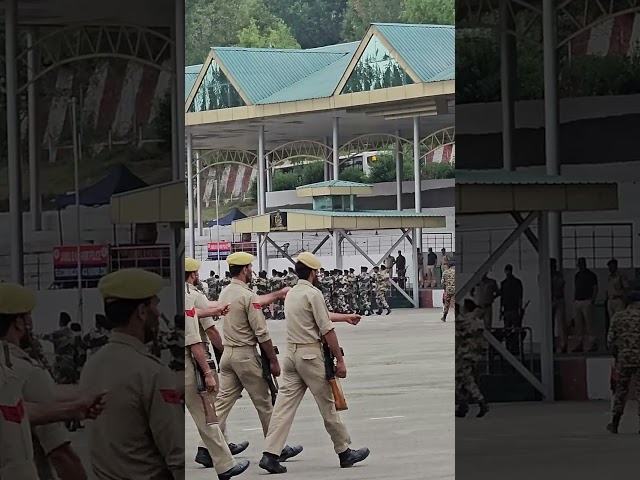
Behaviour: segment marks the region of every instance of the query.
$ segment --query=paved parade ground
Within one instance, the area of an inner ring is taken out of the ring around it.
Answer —
[[[454,322],[442,324],[440,310],[405,310],[395,310],[390,316],[366,316],[358,326],[337,324],[337,332],[345,354],[348,376],[342,383],[349,408],[342,416],[350,431],[354,448],[369,446],[372,455],[364,462],[350,469],[341,469],[312,396],[309,392],[299,409],[289,438],[291,444],[300,443],[305,449],[299,456],[285,464],[289,471],[283,478],[294,480],[324,480],[389,479],[400,480],[455,479],[454,390]],[[251,446],[236,458],[250,460],[252,464],[247,472],[237,478],[245,480],[267,478],[267,473],[258,467],[263,447],[263,439],[256,411],[246,393],[234,407],[228,421],[229,441],[249,440]],[[213,470],[202,468],[193,461],[198,441],[198,435],[192,420],[187,413],[185,434],[187,479],[198,480],[217,478]],[[270,320],[269,325],[274,342],[281,350],[281,360],[285,350],[285,322]]]

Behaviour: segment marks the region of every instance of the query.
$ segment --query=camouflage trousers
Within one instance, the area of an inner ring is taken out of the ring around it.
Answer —
[[[454,301],[454,295],[450,295],[446,293],[445,294],[443,298],[443,318],[447,319],[446,318],[448,314],[451,305]]]
[[[371,299],[370,292],[368,291],[361,290],[358,295],[359,305],[361,311],[369,310],[370,311],[372,307],[371,306]]]
[[[629,392],[629,388],[633,379],[635,378],[636,384],[636,389],[640,391],[640,366],[634,366],[628,367],[626,366],[618,366],[617,371],[618,377],[616,381],[615,391],[613,401],[612,411],[613,415],[618,415],[622,416]],[[640,417],[640,402],[639,404],[638,414]]]
[[[274,308],[273,312],[274,319],[280,319],[278,320],[284,319],[284,304],[282,300],[277,300],[274,304]]]
[[[389,307],[386,296],[386,290],[376,290],[375,294],[376,300],[377,305],[379,310],[386,309],[390,308]]]
[[[54,366],[54,379],[56,383],[61,384],[72,384],[76,383],[79,377],[78,372],[72,360],[68,359],[65,357],[58,357]]]
[[[467,360],[456,362],[455,385],[455,396],[459,404],[478,403],[484,401],[484,397],[480,390],[476,380],[475,369],[475,363]]]
[[[335,311],[335,312],[340,313],[347,313],[348,309],[348,306],[346,301],[346,297],[344,295],[338,294],[340,295],[336,295],[334,303]]]
[[[335,311],[333,309],[332,301],[330,293],[324,292],[323,293],[325,304],[330,313],[331,312]]]
[[[353,294],[354,293],[350,293],[346,295],[345,300],[347,306],[350,312],[354,312],[358,310],[357,295]]]

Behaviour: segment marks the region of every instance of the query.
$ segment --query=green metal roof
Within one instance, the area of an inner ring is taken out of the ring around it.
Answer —
[[[329,181],[325,181],[296,187],[296,190],[301,189],[315,188],[332,187],[371,187],[374,185],[361,183],[339,180],[331,180]]]
[[[422,82],[449,80],[455,78],[455,69],[451,69],[455,63],[455,26],[376,23],[372,24],[417,74]],[[452,78],[435,79],[445,71],[449,71],[448,77],[454,74]]]
[[[313,48],[304,50],[310,52],[319,52],[342,53],[352,53],[356,51],[361,42],[358,41],[346,43]]]
[[[226,47],[213,49],[250,102],[255,104],[320,70],[343,57],[345,53],[335,53],[319,51],[268,49],[235,48]]]
[[[201,70],[203,66],[201,63],[200,65],[196,65],[190,66],[185,67],[185,101],[186,101]]]
[[[358,217],[443,217],[443,214],[438,214],[410,211],[381,210],[353,211],[355,212],[345,211],[318,211],[302,209],[295,209],[291,210],[280,210],[280,212],[287,213],[307,214],[311,215],[326,216]]]
[[[519,170],[509,171],[501,169],[475,170],[456,169],[455,176],[455,180],[456,184],[477,185],[509,185],[513,184],[526,185],[562,185],[573,184],[577,185],[584,184],[615,184],[615,181],[587,178],[577,178],[573,176],[570,178],[563,176],[551,176],[540,170]]]

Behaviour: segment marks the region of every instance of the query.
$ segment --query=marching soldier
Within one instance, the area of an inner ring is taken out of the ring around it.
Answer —
[[[378,306],[377,315],[381,315],[384,308],[387,310],[387,315],[391,314],[391,310],[387,300],[387,293],[390,287],[390,277],[386,270],[385,265],[381,265],[378,271],[378,267],[374,267],[375,289],[376,302]]]
[[[24,402],[52,404],[56,401],[55,385],[49,372],[20,347],[29,336],[32,329],[31,312],[35,306],[35,298],[27,289],[19,285],[3,283],[0,288],[0,338],[3,349],[0,353],[4,356],[4,363],[11,366],[11,373],[23,383],[18,384]],[[33,437],[29,435],[27,443],[31,447],[40,480],[46,480],[59,478],[70,479],[86,479],[87,475],[78,455],[71,446],[68,431],[62,421],[34,427],[32,431]],[[14,478],[0,468],[2,474],[1,478]],[[0,454],[5,455],[4,447]]]
[[[203,294],[194,288],[198,281],[198,272],[201,265],[199,261],[191,258],[185,258],[185,299],[193,302],[194,307],[198,309],[202,312],[209,310],[218,305],[217,303],[210,303]],[[211,345],[222,354],[224,350],[221,337],[215,326],[213,317],[199,313],[198,318],[199,331],[201,342],[204,346],[205,357],[207,361],[211,361],[211,356],[209,345]],[[207,468],[213,467],[215,463],[211,456],[202,433],[199,428],[201,438],[196,455],[195,461]],[[248,447],[249,443],[245,441],[238,444],[232,443],[228,443],[228,448],[232,455],[237,455],[243,451]],[[212,403],[215,403],[217,390],[211,396]],[[214,378],[217,372],[213,372]]]
[[[71,320],[69,314],[65,312],[61,312],[59,318],[59,324],[60,328],[50,334],[44,335],[42,338],[53,343],[55,356],[54,373],[54,377],[57,383],[64,384],[69,384],[74,383],[75,374],[74,357],[75,334],[70,328]]]
[[[285,277],[284,278],[285,286],[292,288],[296,285],[298,281],[298,277],[297,276],[293,270],[293,268],[289,267],[288,271]]]
[[[287,469],[281,463],[280,454],[288,436],[297,410],[308,388],[313,395],[324,421],[325,427],[333,442],[335,452],[339,457],[340,467],[346,468],[365,460],[369,454],[369,449],[352,450],[350,435],[336,410],[332,391],[326,377],[322,340],[326,341],[337,361],[336,376],[345,379],[347,372],[332,320],[356,325],[360,319],[360,315],[346,315],[330,314],[327,309],[321,291],[314,287],[321,264],[317,257],[308,252],[303,252],[297,257],[295,269],[300,281],[288,294],[285,301],[288,350],[285,361],[283,382],[278,395],[265,441],[265,450],[259,466],[271,473],[286,473]]]
[[[371,303],[372,278],[368,271],[368,267],[361,267],[361,272],[357,279],[358,291],[358,301],[360,308],[360,313],[369,316],[373,313]]]
[[[208,288],[207,294],[207,298],[212,301],[217,301],[219,294],[219,278],[217,274],[216,276],[212,270],[210,276],[206,281]]]
[[[278,291],[285,287],[285,284],[280,272],[279,272],[274,269],[272,272],[272,277],[270,280],[270,290],[273,292]],[[279,320],[285,319],[284,318],[283,300],[277,298],[273,304],[273,313],[274,319]]]
[[[107,320],[105,316],[101,314],[95,314],[95,326],[83,338],[83,343],[89,352],[89,356],[95,354],[101,348],[108,343],[109,337],[109,331],[107,327]]]
[[[336,311],[344,314],[349,313],[349,307],[347,303],[348,289],[348,283],[346,277],[342,271],[335,269],[335,303]]]
[[[229,305],[229,311],[225,318],[223,333],[224,350],[220,364],[220,388],[216,408],[222,432],[225,433],[228,415],[244,389],[246,389],[258,413],[264,435],[266,436],[273,409],[268,383],[263,376],[262,359],[256,348],[258,345],[266,354],[269,359],[272,374],[276,377],[280,375],[280,367],[262,311],[262,303],[271,303],[274,299],[285,297],[287,290],[281,290],[261,298],[247,287],[246,280],[252,276],[252,263],[255,257],[245,252],[235,252],[227,258],[232,279],[230,286],[221,293],[220,302]],[[294,457],[302,451],[302,446],[284,446],[278,454],[281,461]]]
[[[219,284],[218,295],[222,292],[221,291],[231,283],[231,277],[229,271],[225,272],[225,277],[219,280]]]
[[[332,302],[334,285],[334,279],[331,275],[327,273],[322,268],[321,272],[321,276],[319,280],[319,287],[322,293],[324,298],[325,304],[330,312],[334,311]]]
[[[442,285],[444,290],[443,303],[443,315],[441,319],[444,323],[446,321],[451,304],[454,302],[455,292],[455,264],[453,259],[449,259],[448,268],[443,272],[442,279]]]
[[[357,278],[355,274],[355,270],[352,268],[345,272],[348,284],[348,304],[350,308],[350,313],[358,313],[359,309],[358,302],[358,287]]]
[[[269,288],[269,281],[267,278],[267,271],[261,271],[258,277],[255,282],[256,288],[258,296],[266,295],[270,293]],[[266,319],[271,319],[272,317],[270,305],[262,305],[262,311]]]
[[[623,415],[630,385],[635,377],[636,385],[640,385],[640,290],[633,289],[629,294],[630,305],[613,316],[607,339],[609,347],[613,354],[615,360],[617,377],[612,410],[612,421],[607,427],[609,432],[617,434],[620,421]]]
[[[484,336],[484,322],[477,314],[482,309],[477,309],[475,304],[470,300],[465,300],[464,311],[460,313],[456,311],[457,316],[455,326],[456,353],[455,392],[459,405],[455,413],[456,417],[465,417],[469,408],[469,401],[477,403],[480,408],[477,417],[483,417],[488,411],[487,403],[476,382],[476,366],[486,347]]]

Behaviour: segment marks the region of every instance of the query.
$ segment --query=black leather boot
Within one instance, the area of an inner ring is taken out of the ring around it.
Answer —
[[[483,399],[479,404],[480,409],[477,415],[476,416],[477,418],[481,418],[485,416],[488,412],[489,410],[487,402]]]
[[[618,430],[621,418],[621,415],[617,414],[613,416],[612,421],[611,423],[607,425],[607,429],[610,433],[614,434],[618,434]]]
[[[287,468],[281,465],[278,456],[264,451],[262,458],[259,463],[259,467],[267,471],[272,474],[282,474],[287,472]]]
[[[229,443],[228,446],[232,455],[237,455],[244,451],[248,448],[249,444],[249,442],[245,441],[238,444],[233,443]]]
[[[286,445],[282,451],[278,461],[284,462],[298,455],[303,451],[303,447],[299,445],[292,446]]]
[[[218,475],[218,480],[228,480],[233,477],[241,474],[245,472],[248,468],[250,464],[249,460],[244,460],[237,463],[238,464],[226,472]]]
[[[198,447],[198,450],[195,458],[195,462],[201,465],[206,468],[213,468],[213,462],[210,454],[207,449],[202,447]]]
[[[347,468],[351,467],[357,463],[364,461],[368,457],[370,453],[369,449],[365,447],[358,450],[348,449],[344,453],[339,454],[340,464],[340,468]]]

